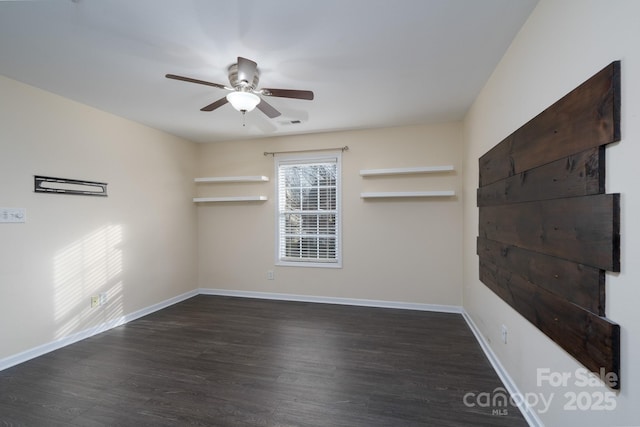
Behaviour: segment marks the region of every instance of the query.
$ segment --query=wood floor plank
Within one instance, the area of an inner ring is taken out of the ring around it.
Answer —
[[[52,425],[103,426],[152,426],[201,425],[228,426],[461,426],[526,426],[525,421],[516,407],[501,408],[469,407],[462,401],[466,393],[492,392],[502,386],[461,315],[456,314],[209,296],[201,295],[104,333],[0,372],[0,424],[42,425],[48,419]],[[494,409],[508,411],[496,416]]]

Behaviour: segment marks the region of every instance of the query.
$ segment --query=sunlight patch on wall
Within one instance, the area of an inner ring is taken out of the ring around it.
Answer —
[[[57,326],[55,339],[86,328],[96,324],[87,320],[98,317],[101,323],[122,315],[122,286],[121,275],[123,268],[122,250],[120,248],[122,241],[122,225],[105,225],[72,243],[58,252],[54,258],[54,319]],[[91,308],[91,297],[102,293],[106,294],[106,303]]]

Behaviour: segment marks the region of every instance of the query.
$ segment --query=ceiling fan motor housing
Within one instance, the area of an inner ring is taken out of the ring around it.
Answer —
[[[251,82],[244,81],[239,79],[238,69],[238,65],[239,64],[235,63],[228,67],[229,79],[231,86],[237,90],[242,91],[252,91],[256,89],[258,85],[259,81],[259,72],[256,68],[253,79]]]

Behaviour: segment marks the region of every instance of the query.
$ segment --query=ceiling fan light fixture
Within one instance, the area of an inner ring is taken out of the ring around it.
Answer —
[[[253,110],[260,102],[260,98],[256,95],[249,92],[236,91],[229,93],[226,97],[229,102],[237,111],[244,112],[249,112]]]

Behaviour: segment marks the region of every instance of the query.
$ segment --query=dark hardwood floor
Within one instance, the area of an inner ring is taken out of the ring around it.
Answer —
[[[174,426],[178,425],[231,426],[523,426],[527,425],[516,407],[468,407],[463,400],[466,393],[492,393],[502,385],[461,315],[453,314],[210,296],[201,295],[114,329],[0,372],[0,425],[57,426]]]

